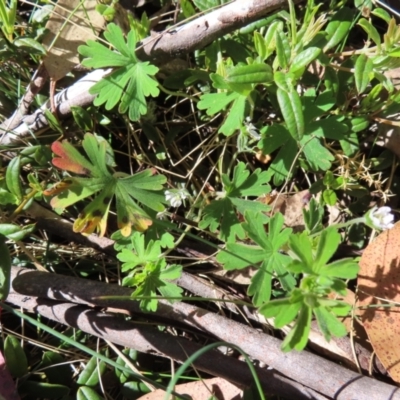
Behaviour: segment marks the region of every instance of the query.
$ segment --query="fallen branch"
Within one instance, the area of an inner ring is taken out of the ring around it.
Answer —
[[[398,388],[376,380],[358,374],[306,351],[299,352],[282,353],[280,349],[281,344],[280,340],[237,322],[233,321],[209,311],[187,304],[178,302],[171,305],[166,301],[160,300],[157,312],[150,314],[143,314],[136,302],[128,300],[101,300],[99,296],[130,296],[130,289],[104,283],[76,278],[20,269],[14,267],[12,288],[18,293],[25,296],[76,302],[82,304],[96,305],[102,307],[128,311],[136,315],[160,319],[160,323],[168,321],[172,323],[176,322],[200,330],[221,340],[237,345],[251,357],[268,365],[287,377],[330,398],[338,400],[352,399],[363,400],[400,399],[400,393]],[[25,308],[24,302],[17,302],[16,297],[9,297],[7,301]],[[52,319],[52,306],[46,306],[44,315]],[[40,308],[36,306],[35,312],[43,313]]]
[[[87,306],[66,302],[60,302],[48,299],[49,297],[70,296],[78,303],[79,299],[74,292],[70,290],[69,284],[74,283],[79,285],[78,293],[89,282],[79,278],[78,280],[67,282],[65,290],[54,289],[54,296],[50,295],[46,298],[22,295],[14,291],[7,297],[7,302],[50,319],[59,323],[79,329],[87,333],[114,343],[146,353],[169,358],[179,362],[184,362],[190,355],[202,349],[201,345],[185,339],[160,332],[157,328],[142,324],[124,320],[110,313],[104,313],[98,312]],[[231,357],[226,356],[217,351],[211,351],[196,359],[194,367],[207,373],[224,378],[241,387],[249,387],[254,381],[247,365],[243,362]],[[257,368],[257,373],[266,394],[284,396],[290,398],[327,400],[325,397],[281,375],[275,371]],[[48,277],[68,278],[45,273],[40,277],[36,272],[27,270],[22,274],[18,273],[23,271],[18,268],[13,268],[13,277],[18,276],[19,284],[26,283],[32,278],[45,279],[44,286],[48,284]],[[125,303],[135,304],[132,300]],[[103,285],[103,290],[107,286],[114,285]],[[85,291],[90,294],[90,289]],[[142,314],[139,309],[138,315]]]

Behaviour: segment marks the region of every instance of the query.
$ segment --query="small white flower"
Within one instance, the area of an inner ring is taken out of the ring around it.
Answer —
[[[385,206],[378,208],[376,206],[368,212],[366,216],[367,222],[372,228],[380,230],[384,230],[391,229],[394,225],[393,220],[394,222],[394,216],[391,212],[391,207]]]
[[[170,190],[166,190],[165,192],[165,196],[166,200],[172,207],[177,208],[181,206],[183,201],[190,196],[186,189],[172,189]]]

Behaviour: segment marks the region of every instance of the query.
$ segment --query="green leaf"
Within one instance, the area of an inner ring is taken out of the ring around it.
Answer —
[[[322,195],[324,202],[328,205],[333,206],[336,204],[337,200],[337,196],[334,190],[330,189],[327,189],[323,191]]]
[[[287,352],[293,349],[295,349],[299,351],[303,350],[307,343],[310,330],[311,326],[312,310],[311,308],[303,304],[300,310],[299,315],[292,330],[288,333],[282,344],[281,348],[283,352]]]
[[[281,311],[276,317],[274,321],[274,326],[278,329],[282,328],[290,323],[295,319],[299,312],[302,306],[301,302],[296,302],[294,303],[290,303],[287,307],[282,309]]]
[[[259,196],[270,192],[270,187],[267,182],[270,180],[270,173],[256,169],[251,175],[242,161],[234,168],[232,180],[229,179],[228,175],[224,174],[221,179],[223,183],[225,193],[221,195],[221,199],[215,200],[205,207],[203,219],[199,222],[199,228],[204,229],[210,227],[211,232],[215,232],[220,225],[220,238],[231,242],[237,235],[240,239],[244,237],[244,232],[240,224],[235,208],[239,205],[241,213],[245,213],[246,209],[260,208],[258,204],[255,208],[251,201],[239,201],[241,197],[250,196]]]
[[[245,96],[238,96],[234,101],[229,112],[227,113],[227,117],[224,123],[221,127],[218,132],[223,134],[229,136],[235,133],[241,127],[243,122],[245,118],[249,113],[249,105],[247,101]]]
[[[267,318],[270,318],[275,317],[286,310],[286,309],[290,307],[291,303],[289,298],[285,298],[283,299],[278,299],[270,301],[261,306],[258,311]]]
[[[101,400],[104,398],[98,394],[95,390],[89,387],[85,386],[81,386],[80,388],[79,386],[76,396],[77,400]]]
[[[313,170],[316,171],[322,170],[325,171],[331,168],[332,162],[334,160],[334,156],[321,144],[319,139],[315,137],[311,139],[308,135],[303,137],[301,143],[304,147],[303,148],[304,155],[306,156],[308,162]]]
[[[308,236],[305,232],[301,233],[290,235],[289,242],[289,247],[301,261],[303,263],[304,271],[310,273],[313,271],[313,263],[312,246]]]
[[[256,146],[261,149],[264,154],[270,154],[277,149],[285,144],[291,136],[289,132],[283,125],[277,124],[273,124],[261,130],[262,136],[261,141]]]
[[[273,183],[278,186],[282,184],[288,176],[290,171],[293,173],[296,161],[296,157],[298,150],[297,144],[294,139],[290,138],[280,150],[269,167],[274,174],[274,178]]]
[[[108,214],[111,202],[115,194],[116,200],[118,225],[123,235],[129,236],[133,226],[136,230],[144,231],[153,223],[148,215],[136,202],[137,201],[156,211],[164,211],[164,195],[161,191],[167,179],[161,175],[154,175],[155,170],[145,170],[132,176],[122,173],[111,173],[108,167],[114,166],[114,155],[111,147],[103,138],[90,134],[84,134],[83,147],[90,160],[79,153],[72,145],[65,141],[53,143],[52,149],[59,158],[53,159],[53,164],[58,167],[72,172],[89,175],[86,179],[74,177],[68,178],[43,192],[46,196],[59,194],[50,201],[52,206],[58,208],[65,208],[95,193],[100,192],[94,200],[86,206],[74,223],[74,231],[87,234],[97,231],[101,236],[105,234]]]
[[[221,93],[213,93],[203,94],[200,100],[197,104],[198,110],[207,110],[207,115],[213,115],[219,112],[240,96],[240,94],[233,92],[223,92]]]
[[[20,178],[21,168],[20,157],[14,157],[10,162],[7,167],[6,172],[6,182],[8,190],[19,200],[17,201],[22,201],[23,197],[22,188]]]
[[[353,14],[352,10],[346,7],[341,7],[339,11],[334,15],[332,19],[327,26],[325,31],[327,34],[328,41],[323,50],[325,52],[330,49],[337,45],[346,37],[349,32],[350,28],[352,24]]]
[[[305,127],[302,106],[300,98],[298,94],[294,88],[287,92],[278,87],[277,93],[277,97],[280,108],[287,127],[290,133],[295,140],[300,141],[304,134]]]
[[[344,337],[347,333],[346,327],[330,312],[326,308],[322,307],[316,307],[313,311],[317,319],[318,325],[325,338],[325,340],[330,341],[332,335],[339,337]]]
[[[371,13],[372,14],[382,19],[387,23],[389,24],[391,19],[391,17],[389,13],[385,10],[381,8],[376,8],[372,10]]]
[[[45,382],[41,382],[30,380],[26,380],[19,385],[18,390],[22,393],[28,393],[30,397],[36,398],[57,399],[67,397],[70,391],[69,387],[63,385],[57,384],[53,384]]]
[[[313,197],[310,201],[308,209],[304,208],[303,213],[306,228],[310,234],[316,233],[320,230],[322,226],[322,222],[324,214],[324,209]]]
[[[376,28],[367,20],[363,18],[362,18],[358,21],[357,25],[364,29],[364,30],[370,38],[374,41],[378,48],[379,50],[381,45],[381,41],[380,36]]]
[[[7,368],[11,375],[15,378],[20,378],[28,373],[28,363],[27,358],[19,340],[15,336],[8,335],[4,342],[4,357],[6,362]]]
[[[31,51],[34,50],[38,53],[44,55],[48,52],[47,51],[46,48],[37,41],[31,38],[25,37],[15,39],[13,43],[17,48],[20,47],[26,48]]]
[[[138,266],[143,266],[149,263],[156,263],[160,257],[161,253],[161,249],[159,241],[155,241],[151,240],[145,247],[145,240],[144,235],[136,231],[131,237],[132,246],[134,251],[123,248],[121,252],[116,256],[122,263],[123,261],[122,270],[124,272],[133,269]]]
[[[8,247],[5,242],[5,237],[0,235],[0,256],[1,254],[0,261],[0,299],[5,300],[9,293],[10,287],[11,265],[12,267],[11,259]]]
[[[128,33],[126,42],[125,42],[121,29],[113,23],[109,24],[105,33],[106,39],[114,46],[117,51],[113,51],[99,43],[92,41],[88,41],[88,46],[80,46],[78,49],[81,54],[89,58],[82,60],[83,65],[96,68],[111,67],[121,67],[90,88],[90,93],[99,95],[94,100],[94,105],[100,105],[105,104],[105,109],[110,110],[120,101],[119,112],[124,113],[128,112],[129,118],[133,121],[139,120],[142,115],[146,114],[147,110],[146,97],[151,96],[156,97],[159,93],[158,84],[154,77],[159,69],[147,62],[142,62],[138,61],[135,54],[136,42],[136,37],[133,29]]]
[[[227,243],[227,247],[226,250],[222,250],[218,253],[217,257],[217,261],[224,264],[224,269],[229,270],[242,269],[250,265],[255,265],[263,260],[264,254],[265,252],[259,247],[236,243]]]
[[[358,56],[355,65],[355,81],[357,90],[359,94],[363,93],[366,89],[368,85],[371,80],[371,74],[373,70],[373,63],[371,59],[366,55],[362,54]]]
[[[248,288],[247,293],[249,296],[253,296],[252,300],[254,305],[258,307],[270,300],[271,294],[271,283],[273,275],[273,260],[270,259],[263,262],[258,270],[251,280],[251,283]]]
[[[318,57],[321,52],[321,49],[316,47],[310,47],[305,50],[304,50],[295,57],[291,63],[291,65],[289,71],[292,72],[297,71],[307,66],[308,65]]]
[[[329,228],[324,230],[323,230],[320,236],[314,262],[313,269],[314,273],[319,273],[320,268],[324,266],[330,259],[335,253],[339,245],[341,240],[341,236],[335,228]]]
[[[152,311],[156,311],[158,302],[157,296],[157,290],[165,297],[180,297],[183,290],[173,283],[168,282],[169,277],[173,277],[176,278],[180,276],[180,267],[175,265],[168,268],[164,259],[160,259],[155,263],[147,264],[142,274],[141,272],[140,283],[138,279],[136,283],[137,288],[132,295],[133,298],[137,298],[144,297],[140,302],[141,309],[148,312]],[[129,281],[124,279],[123,285],[129,284]]]
[[[83,371],[79,375],[77,382],[79,385],[92,386],[96,386],[99,382],[101,377],[106,369],[106,363],[103,361],[98,359],[97,357],[93,356],[87,363]]]
[[[275,35],[276,50],[278,63],[281,68],[282,69],[286,69],[288,66],[291,52],[290,45],[287,38],[285,34],[282,30],[276,30]]]
[[[17,241],[21,240],[28,234],[32,232],[35,228],[35,224],[28,224],[21,227],[17,225],[4,223],[5,224],[0,224],[0,235],[2,235],[11,240]]]
[[[327,265],[322,267],[319,272],[323,276],[340,278],[345,279],[353,279],[356,277],[359,270],[359,266],[354,260],[350,259],[343,259],[331,263]]]
[[[254,31],[254,38],[253,36],[254,46],[256,51],[258,55],[260,60],[263,61],[267,58],[268,54],[267,50],[267,46],[263,36],[257,31]]]
[[[273,74],[272,69],[269,65],[265,64],[259,64],[255,63],[250,65],[241,66],[237,66],[230,70],[226,76],[226,80],[228,83],[243,84],[258,84],[271,82],[273,79]]]
[[[205,207],[203,214],[203,218],[199,224],[199,229],[206,229],[208,226],[211,232],[216,232],[220,225],[220,238],[229,242],[234,240],[236,236],[240,238],[244,238],[244,232],[241,226],[233,206],[229,198],[223,198],[225,199],[215,200]]]

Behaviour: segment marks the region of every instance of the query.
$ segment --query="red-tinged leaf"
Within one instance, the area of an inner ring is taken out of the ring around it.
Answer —
[[[88,175],[93,168],[91,164],[69,143],[65,141],[61,142],[57,141],[52,144],[51,148],[54,154],[58,156],[52,160],[53,165],[61,169],[83,175]]]
[[[130,197],[128,193],[123,189],[125,188],[117,185],[116,192],[116,202],[118,225],[122,235],[125,237],[131,236],[132,228],[137,231],[142,232],[146,231],[152,223],[151,219],[146,215],[144,211],[139,208]]]
[[[89,235],[95,232],[101,237],[105,234],[107,226],[107,219],[112,198],[114,194],[114,185],[110,185],[103,190],[101,194],[81,212],[75,221],[73,227],[73,231],[81,233],[85,235]]]

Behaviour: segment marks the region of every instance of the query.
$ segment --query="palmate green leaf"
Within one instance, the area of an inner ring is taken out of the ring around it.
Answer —
[[[313,270],[313,263],[312,244],[310,241],[309,237],[306,232],[301,233],[290,235],[289,242],[289,246],[293,253],[298,257],[302,264],[305,272],[311,273]]]
[[[249,113],[250,106],[245,96],[239,95],[233,102],[230,110],[227,117],[218,132],[228,136],[232,135],[242,124],[245,118]]]
[[[165,198],[164,194],[160,192],[163,187],[163,185],[166,181],[166,177],[162,175],[154,175],[154,170],[146,170],[132,176],[122,178],[117,181],[117,187],[128,193],[131,198],[135,199],[141,203],[154,210],[160,212],[164,210],[164,206]]]
[[[128,44],[126,43],[121,29],[115,23],[109,23],[104,35],[111,45],[115,47],[116,51],[111,50],[107,47],[97,42],[90,40],[86,43],[89,45],[78,46],[78,52],[87,58],[82,61],[82,65],[89,67],[96,68],[125,66],[130,62],[136,62],[137,60],[135,53],[136,38],[134,32],[130,31],[127,37]]]
[[[205,207],[203,217],[199,224],[199,229],[206,229],[208,226],[211,232],[216,232],[220,225],[220,232],[219,237],[223,240],[230,242],[234,240],[236,236],[242,239],[244,238],[244,232],[232,203],[228,197],[223,198],[225,199],[215,200]]]
[[[136,231],[131,237],[131,241],[133,250],[128,250],[127,248],[123,248],[121,252],[117,254],[117,258],[123,263],[122,267],[122,271],[125,272],[136,267],[140,265],[143,266],[149,263],[156,263],[160,257],[161,253],[161,247],[159,241],[150,241],[146,247],[144,235]]]
[[[217,255],[217,260],[223,264],[225,269],[234,269],[243,268],[251,265],[255,266],[262,261],[256,273],[251,280],[251,283],[248,289],[248,294],[253,297],[253,302],[257,307],[269,300],[271,295],[271,283],[273,276],[278,279],[284,289],[289,291],[293,289],[296,283],[295,279],[287,269],[287,266],[290,262],[290,257],[284,255],[279,252],[281,247],[285,245],[291,233],[291,229],[287,229],[281,230],[283,223],[283,217],[280,213],[276,213],[270,220],[269,225],[269,233],[267,234],[264,227],[264,222],[260,214],[247,211],[244,216],[246,221],[241,225],[250,238],[260,246],[251,246],[234,243],[227,243],[227,251],[222,251]]]
[[[223,198],[215,200],[205,207],[203,219],[199,222],[199,228],[204,229],[210,227],[211,232],[215,232],[220,225],[220,238],[229,241],[233,241],[235,237],[244,238],[244,232],[238,219],[236,205],[240,207],[240,212],[244,214],[247,206],[250,209],[261,209],[260,205],[254,205],[251,201],[247,202],[243,201],[240,197],[251,196],[258,196],[269,193],[271,189],[267,182],[270,180],[270,174],[257,169],[251,174],[246,168],[245,163],[241,162],[234,168],[232,180],[224,173],[221,178],[223,183],[225,192]],[[261,215],[260,218],[265,221]]]
[[[250,265],[255,265],[264,260],[265,251],[261,248],[257,246],[248,245],[237,243],[228,243],[226,249],[227,250],[221,250],[216,257],[218,262],[224,264],[224,269],[229,270],[242,269]]]
[[[321,170],[325,171],[331,168],[332,162],[335,158],[320,142],[320,140],[316,137],[312,138],[308,135],[303,137],[302,141],[300,142],[303,146],[303,151],[311,168],[315,171]]]
[[[263,154],[270,154],[277,149],[285,144],[291,137],[289,131],[282,125],[278,124],[274,124],[261,129],[262,137],[260,141],[257,145],[258,148],[262,150]]]
[[[129,69],[129,74],[131,78],[126,88],[119,107],[119,112],[124,113],[129,110],[128,116],[132,121],[136,121],[140,119],[140,116],[146,114],[147,110],[147,106],[145,97],[150,96],[155,97],[159,95],[158,83],[153,77],[158,72],[158,68],[147,62],[141,62],[134,65]]]
[[[222,180],[225,186],[227,193],[230,197],[259,196],[270,192],[271,188],[268,183],[270,180],[270,173],[266,171],[262,172],[260,168],[258,168],[251,174],[246,168],[245,163],[241,162],[234,168],[232,182],[227,175],[222,175]]]
[[[110,162],[114,163],[114,155],[112,150],[110,146],[107,146],[107,142],[104,140],[99,141],[99,138],[91,134],[86,134],[82,143],[83,148],[85,151],[94,167],[93,173],[96,171],[103,178],[107,177],[111,178],[111,174],[107,166],[108,164],[107,156],[111,158]]]
[[[271,206],[258,201],[250,200],[242,200],[244,199],[230,197],[230,201],[235,207],[238,212],[243,215],[246,211],[250,211],[258,214],[264,224],[268,224],[269,218],[266,213],[271,210]]]
[[[65,180],[68,183],[63,191],[55,197],[53,197],[50,203],[53,208],[66,208],[84,199],[101,190],[105,186],[109,185],[112,178],[74,178],[72,177]],[[57,190],[57,183],[54,189]]]
[[[165,260],[161,259],[153,265],[151,269],[147,269],[147,274],[142,284],[136,289],[132,295],[132,298],[147,297],[140,301],[140,306],[143,311],[149,312],[153,312],[157,310],[158,300],[156,296],[158,291],[165,297],[180,297],[182,293],[182,289],[175,284],[169,281],[171,275],[175,279],[180,276],[180,271],[176,265],[172,266],[166,266]],[[175,300],[171,300],[172,303]]]
[[[313,234],[319,231],[322,226],[322,222],[324,214],[324,209],[313,197],[309,204],[308,210],[304,208],[303,211],[303,215],[306,227],[309,234]]]
[[[208,93],[202,95],[200,100],[197,104],[198,110],[206,110],[207,115],[213,115],[221,111],[240,96],[240,94],[235,92],[222,92],[220,93]]]
[[[146,170],[132,176],[121,173],[111,173],[108,166],[112,166],[114,162],[112,150],[104,139],[90,134],[86,134],[83,141],[83,147],[90,160],[79,153],[73,146],[66,142],[55,142],[52,147],[58,157],[53,160],[53,164],[61,168],[90,176],[85,178],[75,177],[68,178],[49,189],[44,191],[45,196],[59,194],[51,200],[51,205],[56,208],[65,208],[100,191],[100,194],[89,203],[80,214],[74,225],[74,230],[83,234],[89,234],[97,230],[102,237],[106,230],[106,222],[111,201],[116,196],[118,226],[124,236],[130,236],[133,225],[134,230],[145,231],[152,223],[150,217],[136,202],[136,201],[155,211],[164,211],[164,195],[160,192],[167,179],[161,175],[154,175],[155,170]]]
[[[140,62],[135,55],[136,41],[135,33],[131,30],[127,36],[126,43],[121,30],[117,25],[110,23],[104,37],[115,47],[116,51],[111,50],[101,44],[92,41],[88,41],[88,46],[80,46],[78,49],[82,55],[89,57],[81,61],[83,65],[96,68],[111,67],[120,67],[95,85],[90,89],[90,93],[98,95],[94,101],[95,106],[105,104],[106,109],[110,111],[120,100],[119,112],[124,113],[128,112],[129,118],[133,121],[139,120],[142,115],[146,114],[147,110],[146,97],[151,96],[156,97],[159,93],[158,85],[154,77],[158,70],[158,68],[148,62]]]
[[[274,321],[274,325],[277,329],[281,328],[290,323],[295,319],[302,305],[301,301],[295,302],[291,302],[289,298],[273,300],[267,303],[260,307],[259,312],[267,318],[275,317]]]
[[[270,253],[264,252],[264,261],[257,272],[252,278],[247,292],[249,296],[253,296],[253,304],[256,306],[260,306],[271,299],[271,282],[273,277],[277,278],[285,291],[290,291],[295,287],[296,281],[286,267],[291,261],[290,257],[284,255],[277,252]]]

